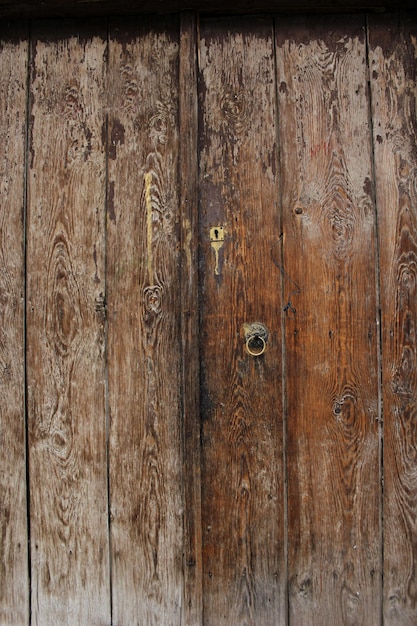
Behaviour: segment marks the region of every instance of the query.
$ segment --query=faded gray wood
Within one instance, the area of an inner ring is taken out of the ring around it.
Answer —
[[[417,274],[417,139],[416,115],[417,95],[416,43],[417,38],[417,13],[407,19],[370,19],[370,74],[372,90],[376,191],[379,224],[382,330],[384,433],[384,625],[403,626],[417,623],[417,466],[415,424],[417,415],[416,342],[417,318],[416,286]]]
[[[281,324],[280,271],[274,260],[280,237],[278,158],[276,143],[276,103],[273,30],[271,21],[256,20],[208,21],[201,23],[200,60],[200,222],[202,422],[202,503],[204,624],[215,626],[237,624],[285,624],[284,504],[283,436],[281,372]],[[270,334],[265,354],[252,358],[245,349],[244,324],[257,321],[264,322]],[[215,241],[222,228],[225,236],[221,246]]]
[[[113,590],[113,616],[115,624],[160,626],[180,624],[183,598],[183,509],[181,439],[181,376],[179,260],[178,133],[178,77],[179,33],[177,21],[166,18],[160,20],[112,21],[110,30],[109,71],[108,209],[107,214],[109,343],[110,473]]]
[[[3,626],[28,623],[29,614],[26,489],[24,357],[24,207],[25,139],[28,56],[27,28],[18,24],[9,29],[2,25],[0,32],[0,142],[1,149],[0,168],[0,448],[0,621]]]
[[[180,34],[179,100],[180,166],[180,182],[181,272],[181,321],[182,367],[183,444],[184,534],[184,603],[182,621],[183,625],[196,626],[202,623],[202,543],[201,520],[201,468],[200,445],[200,374],[198,267],[198,173],[197,147],[198,135],[197,68],[197,32],[198,24],[193,13],[183,13],[181,17]]]
[[[31,70],[31,117],[29,155],[27,240],[27,369],[29,436],[32,590],[32,623],[41,626],[85,624],[102,625],[110,623],[110,611],[106,449],[104,299],[105,289],[104,262],[105,156],[103,143],[106,37],[100,24],[64,23],[34,25]]]
[[[376,284],[376,235],[373,203],[365,40],[362,20],[358,18],[311,20],[301,18],[294,21],[277,21],[277,61],[283,196],[284,293],[293,308],[286,320],[286,373],[288,444],[288,473],[289,623],[320,626],[380,625],[381,571],[379,424],[378,399],[378,344]]]

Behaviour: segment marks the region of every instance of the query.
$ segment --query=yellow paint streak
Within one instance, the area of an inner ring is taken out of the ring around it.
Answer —
[[[192,262],[191,259],[191,241],[192,235],[191,228],[191,224],[190,220],[186,217],[185,224],[186,235],[185,240],[185,251],[187,262],[187,270],[190,271]]]
[[[145,181],[145,197],[147,217],[147,263],[148,275],[150,283],[152,284],[153,278],[153,253],[152,249],[153,239],[153,223],[152,200],[152,195],[151,191],[152,185],[152,172],[147,172],[144,177]]]

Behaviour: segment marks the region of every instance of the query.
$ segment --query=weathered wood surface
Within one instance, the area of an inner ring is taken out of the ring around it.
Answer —
[[[102,22],[35,22],[30,44],[25,25],[2,26],[0,37],[0,136],[1,140],[0,193],[0,623],[52,625],[202,625],[403,626],[416,623],[417,470],[415,432],[416,381],[417,165],[416,110],[417,14],[369,17],[368,60],[363,17],[276,18],[274,32],[272,19],[203,19],[200,30],[195,13],[175,17],[118,19]],[[262,321],[270,332],[265,354],[256,359],[245,351],[244,323]],[[377,322],[380,297],[381,330]]]
[[[30,131],[28,186],[27,251],[27,373],[28,395],[32,588],[32,623],[40,626],[85,624],[102,625],[110,623],[110,613],[106,451],[104,294],[105,147],[102,136],[105,118],[103,100],[106,60],[106,34],[99,24],[51,23],[33,25],[32,35]]]
[[[202,554],[201,511],[200,396],[198,252],[198,164],[197,158],[198,126],[197,75],[197,31],[198,25],[195,15],[191,13],[182,13],[180,26],[179,89],[180,177],[181,277],[181,317],[182,369],[183,453],[184,525],[184,591],[183,622],[184,626],[199,626],[202,618]]]
[[[417,623],[417,475],[416,438],[417,400],[416,355],[417,303],[416,299],[417,261],[417,134],[416,117],[417,95],[417,13],[413,18],[390,20],[384,19],[370,20],[370,74],[372,89],[376,190],[379,224],[382,327],[384,432],[384,622],[387,626],[403,626]]]
[[[360,19],[277,21],[277,60],[283,195],[284,266],[288,277],[299,286],[299,294],[292,294],[292,304],[297,311],[286,319],[286,373],[288,440],[288,476],[289,612],[290,624],[317,625],[380,625],[380,491],[378,387],[378,343],[376,285],[376,238],[373,199],[364,30]],[[284,293],[291,291],[292,284],[284,279]]]
[[[97,16],[120,14],[164,13],[193,10],[209,13],[232,14],[239,13],[274,13],[291,12],[308,13],[323,12],[376,11],[395,10],[399,8],[407,8],[411,9],[415,7],[415,0],[116,0],[59,0],[0,0],[0,17],[13,18],[54,17]]]
[[[179,287],[178,164],[178,75],[179,33],[177,21],[165,18],[159,21],[111,21],[109,45],[109,112],[107,241],[108,253],[108,331],[110,434],[110,479],[113,591],[113,616],[115,624],[142,625],[180,624],[183,592],[183,533],[180,401],[181,379],[181,348],[179,339],[181,300]]]
[[[236,21],[232,23],[209,21],[201,23],[200,59],[200,201],[202,428],[202,505],[204,625],[285,624],[284,509],[283,431],[281,385],[281,327],[280,270],[274,263],[274,255],[279,248],[280,226],[277,172],[276,111],[273,29],[270,21]],[[262,321],[271,333],[265,354],[255,358],[246,353],[243,324]],[[224,228],[224,244],[217,250],[210,240],[220,228]]]
[[[0,136],[1,155],[0,166],[0,451],[0,623],[4,625],[25,624],[29,615],[26,486],[25,418],[24,355],[24,206],[25,136],[27,91],[28,50],[27,27],[17,25],[10,30],[3,26],[0,30]]]

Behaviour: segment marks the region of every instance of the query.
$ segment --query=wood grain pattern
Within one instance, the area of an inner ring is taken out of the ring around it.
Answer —
[[[179,234],[178,185],[178,23],[167,18],[159,21],[115,21],[111,23],[109,57],[109,87],[110,107],[109,130],[108,266],[109,348],[109,402],[111,418],[110,447],[110,471],[114,623],[131,626],[145,624],[153,626],[180,624],[183,593],[182,525],[183,521],[180,402],[181,379],[180,346]]]
[[[27,272],[27,364],[31,501],[32,621],[42,626],[83,624],[102,625],[110,623],[107,510],[104,314],[103,301],[105,290],[104,261],[105,155],[102,141],[106,38],[100,24],[55,23],[42,25],[34,25],[32,46],[30,156],[28,185]]]
[[[189,11],[180,15],[121,19],[90,21],[35,22],[29,40],[27,23],[0,25],[0,390],[0,623],[6,625],[171,626],[407,626],[417,623],[416,289],[417,271],[417,13],[370,16],[367,43],[363,16],[292,18],[271,18],[201,18]],[[54,2],[6,5],[0,0],[0,11],[105,11],[111,2]],[[269,332],[265,355],[252,358],[245,349],[245,322],[264,322]],[[255,10],[252,0],[210,4],[213,10]],[[151,4],[121,0],[119,10],[145,11]]]
[[[198,166],[197,153],[198,131],[197,74],[197,21],[194,14],[190,12],[181,14],[180,35],[180,59],[179,90],[180,176],[181,246],[182,259],[181,261],[182,381],[183,433],[183,447],[184,531],[184,604],[182,623],[188,626],[197,626],[202,623],[202,552],[201,517],[200,396],[200,376],[198,266]]]
[[[415,13],[414,18],[390,20],[382,18],[370,20],[370,62],[372,91],[376,186],[380,239],[384,423],[384,605],[385,624],[392,626],[403,626],[417,623],[417,470],[415,425],[417,416],[416,341],[417,315],[416,292],[417,266],[417,136],[416,116],[417,96],[416,88],[417,22]]]
[[[27,88],[28,54],[27,27],[23,25],[15,25],[11,28],[2,25],[0,32],[0,141],[1,148],[0,169],[0,451],[0,622],[3,626],[28,623],[29,614],[26,489],[24,358],[24,216],[25,135]]]
[[[259,20],[234,22],[205,21],[201,24],[200,61],[200,192],[202,427],[202,492],[204,623],[208,625],[285,624],[285,611],[283,430],[281,387],[281,326],[280,271],[273,261],[272,252],[279,243],[280,229],[276,141],[276,111],[272,22]],[[253,359],[245,350],[243,324],[260,320],[271,333],[265,355]],[[224,227],[225,241],[218,253],[218,275],[216,268],[216,252],[210,241],[210,229]]]
[[[375,222],[373,204],[364,30],[359,18],[339,20],[300,20],[277,22],[277,62],[282,156],[284,255],[285,270],[300,289],[293,302],[296,312],[286,323],[286,380],[288,420],[288,453],[289,611],[290,623],[308,625],[380,625],[380,547],[378,365]]]

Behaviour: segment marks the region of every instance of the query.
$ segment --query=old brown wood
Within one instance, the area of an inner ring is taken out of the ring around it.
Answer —
[[[40,24],[33,28],[31,49],[29,150],[28,155],[27,260],[27,344],[28,438],[30,502],[31,605],[33,622],[37,624],[109,623],[110,616],[106,432],[106,356],[103,299],[105,294],[104,237],[106,163],[102,135],[105,116],[102,97],[104,92],[106,37],[101,24],[79,25],[75,36],[72,23],[54,23],[52,40],[50,28]],[[92,576],[91,565],[98,574]]]
[[[296,311],[286,323],[286,372],[288,439],[288,518],[290,623],[300,624],[309,623],[328,623],[329,615],[339,624],[379,624],[381,588],[377,293],[376,268],[376,238],[364,22],[355,16],[341,21],[332,19],[285,21],[277,32],[277,70],[279,81],[283,191],[284,268],[287,274],[300,290],[292,299]],[[288,280],[283,288],[292,290]]]
[[[25,623],[28,617],[29,603],[26,507],[25,403],[24,342],[24,221],[25,135],[26,117],[28,49],[27,28],[15,24],[11,29],[2,29],[2,42],[0,48],[0,81],[2,97],[0,101],[0,141],[3,154],[0,169],[1,208],[0,214],[0,437],[2,452],[0,456],[0,500],[1,504],[0,525],[0,622],[5,624]]]
[[[403,626],[416,623],[417,472],[415,430],[417,156],[416,105],[417,14],[298,17],[206,17],[187,12],[180,15],[4,24],[0,36],[0,132],[2,151],[0,210],[0,443],[0,622],[5,625],[94,624],[345,626]],[[245,347],[246,323],[261,322],[269,329],[264,355],[252,357]]]
[[[181,303],[179,286],[178,171],[178,75],[179,49],[177,20],[142,21],[110,21],[108,92],[109,101],[107,247],[110,443],[109,451],[110,469],[111,545],[113,584],[113,618],[115,624],[180,624],[183,588],[182,548],[183,543],[180,393],[181,383],[179,330]]]
[[[372,90],[373,135],[374,139],[376,195],[379,221],[380,275],[382,322],[382,383],[384,410],[384,603],[385,624],[391,626],[417,622],[416,551],[417,508],[417,475],[415,427],[417,390],[416,377],[416,333],[417,194],[416,77],[416,21],[405,16],[392,25],[385,19],[370,20],[370,75]]]
[[[206,22],[201,25],[199,50],[201,119],[200,143],[201,349],[202,388],[202,503],[204,618],[206,624],[225,624],[284,623],[286,613],[285,590],[283,425],[281,378],[281,273],[274,263],[275,253],[279,259],[280,221],[278,173],[274,47],[272,21]],[[245,348],[244,324],[258,321],[264,322],[270,334],[265,355],[255,359]],[[219,251],[211,244],[215,228],[224,228],[224,242]]]
[[[183,619],[185,625],[199,624],[202,614],[202,567],[201,488],[200,417],[199,296],[198,248],[195,244],[198,239],[198,162],[196,156],[198,152],[197,49],[197,18],[193,12],[186,12],[181,15],[180,29],[179,70],[179,130],[181,139],[180,144],[180,206],[179,211],[181,246],[181,331],[182,353],[182,412],[184,515],[184,596]]]

